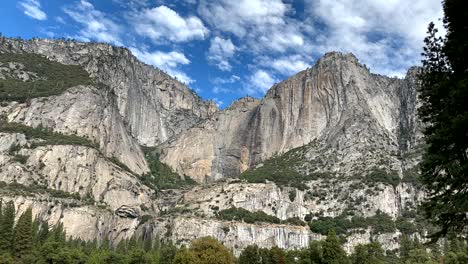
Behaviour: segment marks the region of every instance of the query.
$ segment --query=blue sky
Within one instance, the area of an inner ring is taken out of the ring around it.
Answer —
[[[410,66],[419,64],[423,41],[428,23],[433,20],[441,29],[442,6],[439,0],[271,0],[111,0],[3,0],[0,4],[0,31],[4,36],[28,38],[34,37],[55,38],[65,37],[85,41],[99,41],[127,47],[142,61],[160,68],[184,82],[206,99],[212,99],[223,109],[234,100],[247,95],[260,97],[274,84],[314,64],[327,51],[352,52],[375,73],[402,77]]]

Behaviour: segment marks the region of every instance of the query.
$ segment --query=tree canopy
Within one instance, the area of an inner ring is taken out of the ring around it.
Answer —
[[[468,12],[465,0],[444,0],[443,4],[444,12],[444,26],[447,32],[445,37],[437,36],[438,31],[432,22],[429,26],[428,35],[425,40],[423,67],[420,76],[421,85],[419,91],[422,105],[419,110],[419,115],[425,126],[425,139],[427,146],[421,165],[422,180],[428,192],[428,198],[424,205],[426,216],[441,228],[431,236],[436,239],[449,233],[466,234],[468,219],[468,81]]]

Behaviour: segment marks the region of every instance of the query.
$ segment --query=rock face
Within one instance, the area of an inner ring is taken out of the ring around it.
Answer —
[[[410,72],[404,80],[372,74],[351,54],[329,53],[319,60],[315,66],[296,75],[272,87],[261,101],[248,98],[242,99],[223,111],[170,141],[161,159],[182,174],[187,175],[199,182],[215,181],[223,177],[235,177],[248,168],[253,166],[274,155],[314,142],[319,144],[310,150],[310,157],[323,155],[343,163],[331,165],[326,170],[339,171],[349,174],[359,173],[376,164],[379,157],[395,170],[401,171],[405,169],[398,157],[411,148],[418,128],[415,117],[416,97],[414,72]]]
[[[213,236],[232,248],[236,254],[250,244],[268,247],[298,248],[307,246],[310,241],[324,238],[306,226],[221,220],[216,214],[221,210],[236,207],[253,212],[260,211],[283,220],[323,216],[335,217],[348,213],[363,217],[384,213],[394,220],[411,210],[424,198],[424,193],[408,179],[414,173],[422,138],[416,115],[416,68],[410,69],[404,80],[372,74],[352,54],[328,53],[314,66],[272,87],[263,99],[242,98],[223,110],[218,110],[213,103],[203,101],[187,87],[163,72],[140,62],[126,49],[100,44],[37,39],[28,41],[0,38],[0,52],[40,54],[66,65],[81,65],[96,82],[92,84],[74,86],[59,95],[31,99],[24,102],[2,102],[0,108],[0,188],[3,201],[13,201],[19,213],[32,206],[34,215],[54,225],[61,222],[69,235],[83,239],[108,238],[115,242],[133,235],[158,236],[183,244],[199,236]],[[291,168],[306,180],[302,189],[278,185],[272,182],[256,183],[235,180],[243,171],[264,167],[268,159],[292,152],[300,154]],[[141,146],[157,146],[161,153],[161,160],[179,173],[202,184],[189,189],[157,190],[143,179],[151,171]],[[386,249],[397,249],[400,230],[376,234],[371,226],[352,233],[348,236],[345,248],[350,253],[357,244],[378,240]],[[32,136],[23,131],[1,131],[3,123],[20,124],[29,128],[82,138],[92,143],[87,145],[55,142]],[[20,64],[0,62],[0,81],[7,78],[25,81],[42,80],[39,73],[23,71]],[[377,169],[393,172],[399,180],[393,183],[369,181],[365,176]],[[309,175],[323,175],[313,179]]]
[[[110,87],[115,96],[116,105],[119,113],[123,118],[131,133],[141,145],[154,146],[163,142],[176,135],[217,111],[215,103],[203,101],[183,84],[161,71],[138,61],[127,49],[113,47],[107,44],[85,43],[40,39],[34,39],[30,41],[13,40],[4,38],[0,50],[4,52],[8,51],[34,53],[44,55],[50,59],[64,64],[81,65],[94,78]]]

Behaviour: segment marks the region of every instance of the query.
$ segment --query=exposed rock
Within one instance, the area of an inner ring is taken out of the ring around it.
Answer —
[[[28,41],[5,39],[0,47],[0,51],[7,52],[25,52],[41,54],[52,60],[65,64],[80,65],[94,78],[110,87],[115,96],[118,111],[123,118],[130,132],[141,145],[155,146],[184,131],[206,117],[218,110],[214,102],[205,102],[186,86],[160,70],[140,62],[131,53],[128,49],[114,47],[107,44],[93,43],[83,43],[57,40],[35,39]]]
[[[413,146],[414,138],[402,139],[402,135],[416,134],[415,109],[416,96],[414,79],[408,78],[404,80],[372,74],[351,54],[329,53],[319,60],[315,66],[292,77],[272,87],[261,101],[250,99],[243,99],[208,120],[180,135],[163,150],[162,160],[182,174],[187,175],[199,182],[213,181],[225,177],[234,177],[249,168],[274,155],[314,142],[310,147],[310,159],[318,158],[337,161],[324,168],[311,168],[344,173],[350,175],[363,172],[383,160],[388,167],[402,172],[399,150]]]
[[[115,214],[121,217],[128,218],[138,218],[139,216],[139,215],[138,211],[134,208],[124,205],[120,207],[115,211]]]
[[[405,80],[372,74],[352,54],[328,53],[313,68],[303,71],[271,88],[263,99],[242,98],[220,112],[213,103],[203,101],[187,87],[161,71],[138,61],[127,49],[117,48],[104,44],[80,43],[55,40],[37,40],[25,41],[1,38],[0,52],[27,52],[40,54],[64,64],[80,65],[100,84],[72,87],[60,95],[28,100],[24,103],[2,102],[0,114],[8,121],[86,138],[95,143],[96,147],[88,146],[45,144],[40,139],[30,138],[20,133],[0,133],[0,182],[31,188],[26,190],[0,190],[4,201],[13,200],[20,215],[27,207],[33,207],[33,214],[53,225],[62,222],[69,235],[86,240],[108,238],[115,242],[139,233],[150,233],[183,244],[197,237],[209,235],[221,240],[238,254],[248,245],[255,244],[264,247],[300,248],[324,237],[311,232],[308,227],[279,224],[231,222],[217,219],[215,212],[235,206],[251,211],[262,211],[283,220],[293,217],[302,219],[311,214],[334,217],[350,211],[359,216],[370,217],[382,211],[395,219],[424,199],[424,193],[411,183],[403,180],[396,184],[366,182],[366,175],[376,168],[394,171],[401,179],[414,172],[422,142],[421,127],[416,118],[417,105],[415,69],[410,69]],[[300,159],[293,169],[304,177],[321,171],[323,176],[306,182],[304,191],[268,183],[223,182],[251,168],[263,166],[264,160],[300,147]],[[140,146],[158,146],[161,151],[161,159],[181,174],[207,184],[187,190],[164,190],[157,195],[139,179],[150,170]],[[399,232],[377,235],[366,229],[350,234],[344,248],[350,253],[357,244],[377,240],[390,250],[397,248]],[[42,77],[31,73],[15,72],[19,65],[0,65],[0,78],[7,76],[32,81]],[[59,191],[68,198],[56,198],[51,190]],[[34,192],[34,187],[40,187],[41,193]]]

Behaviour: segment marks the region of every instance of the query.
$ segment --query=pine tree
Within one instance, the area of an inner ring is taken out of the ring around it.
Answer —
[[[13,248],[14,232],[15,208],[13,202],[11,201],[6,204],[7,205],[3,209],[0,226],[0,252],[6,252],[4,251],[12,252]]]
[[[385,258],[383,250],[380,244],[376,242],[372,242],[372,243],[364,245],[360,245],[356,246],[354,250],[355,250],[354,254],[352,256],[352,263],[355,264],[384,264],[385,262]]]
[[[443,4],[444,10],[444,26],[448,32],[445,38],[437,37],[437,30],[432,22],[429,26],[428,35],[425,40],[423,67],[420,77],[421,85],[419,92],[422,105],[419,111],[419,115],[426,127],[424,133],[427,146],[421,166],[422,180],[428,192],[428,198],[424,205],[426,215],[441,229],[431,236],[434,241],[438,238],[452,232],[462,235],[466,229],[468,221],[468,106],[468,44],[468,11],[465,0],[444,0]]]
[[[33,240],[32,227],[33,229],[32,220],[32,209],[28,208],[20,217],[16,225],[15,230],[14,243],[14,247],[15,255],[18,257],[28,253],[31,249]]]
[[[328,264],[348,264],[349,260],[346,254],[346,253],[342,247],[334,230],[330,230],[328,234],[326,239],[323,243],[322,249],[323,253],[323,262],[321,263]]]
[[[259,249],[257,245],[249,245],[242,251],[239,257],[238,262],[240,264],[262,264],[261,259],[259,252]]]

